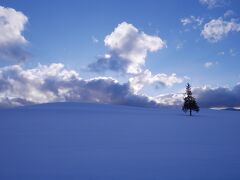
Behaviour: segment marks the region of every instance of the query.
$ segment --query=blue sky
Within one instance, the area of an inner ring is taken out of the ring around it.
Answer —
[[[136,76],[130,73],[110,71],[98,72],[89,71],[87,67],[92,63],[96,62],[98,59],[113,50],[103,43],[106,36],[114,32],[118,25],[124,22],[131,25],[139,31],[153,37],[159,37],[166,45],[162,48],[158,48],[152,52],[149,51],[144,59],[144,66],[141,71],[149,70],[152,74],[152,77],[160,73],[169,76],[174,73],[183,81],[173,83],[169,86],[164,82],[160,81],[161,86],[156,88],[146,85],[139,92],[153,96],[164,93],[180,92],[188,81],[195,87],[202,87],[205,85],[212,87],[234,87],[240,80],[240,63],[239,59],[240,55],[240,2],[231,0],[191,0],[187,1],[171,0],[167,1],[147,0],[136,1],[114,0],[97,1],[89,0],[85,1],[73,0],[70,1],[64,0],[41,1],[29,2],[9,0],[3,0],[0,5],[5,8],[12,8],[18,12],[22,12],[28,19],[24,26],[24,30],[21,31],[22,35],[28,42],[23,48],[30,54],[26,61],[20,63],[24,68],[34,68],[40,64],[45,65],[53,63],[62,63],[66,68],[75,70],[81,77],[86,79],[101,76],[109,76],[123,83]],[[19,61],[11,61],[3,59],[0,63],[1,67],[17,64],[19,65]],[[209,28],[204,29],[205,25],[212,21],[214,21]],[[220,23],[220,27],[213,23]],[[221,28],[225,28],[223,33]],[[206,31],[205,36],[203,32]]]

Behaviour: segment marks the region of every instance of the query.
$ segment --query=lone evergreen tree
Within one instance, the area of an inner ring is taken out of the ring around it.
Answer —
[[[191,117],[192,115],[192,111],[200,112],[199,111],[199,107],[195,99],[192,95],[191,87],[189,83],[187,83],[186,90],[186,96],[184,98],[184,103],[182,109],[185,113],[189,110],[190,114]]]

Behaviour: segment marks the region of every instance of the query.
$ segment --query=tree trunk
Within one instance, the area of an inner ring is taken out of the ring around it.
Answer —
[[[192,116],[192,109],[190,109],[190,116]]]

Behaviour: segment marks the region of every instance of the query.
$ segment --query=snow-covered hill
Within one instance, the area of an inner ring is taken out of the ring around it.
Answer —
[[[221,111],[201,109],[200,113],[192,117],[187,116],[179,109],[173,109],[167,108],[155,109],[106,105],[69,103],[55,103],[11,109],[0,109],[0,180],[7,180],[74,180],[197,180],[222,180],[240,180],[240,112],[234,111]]]

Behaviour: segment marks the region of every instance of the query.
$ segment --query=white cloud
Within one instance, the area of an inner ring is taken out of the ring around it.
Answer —
[[[235,50],[231,48],[230,47],[229,52],[230,56],[235,56],[239,53],[235,51],[237,50]]]
[[[177,50],[179,50],[183,48],[183,43],[178,43],[176,47]]]
[[[190,16],[188,17],[187,17],[180,19],[180,23],[181,22],[183,26],[192,25],[193,25],[194,30],[195,28],[196,30],[197,26],[201,26],[204,20],[204,19],[200,17]]]
[[[146,60],[147,53],[156,51],[165,47],[166,47],[166,43],[160,38],[161,37],[148,35],[141,31],[140,31],[135,27],[133,25],[126,22],[123,22],[117,26],[112,33],[106,36],[104,41],[105,45],[109,48],[108,58],[102,57],[96,62],[89,65],[89,68],[94,71],[104,71],[108,70],[119,71],[125,72],[131,74],[136,74],[141,72]]]
[[[24,29],[25,25],[28,21],[28,18],[21,12],[11,8],[7,8],[0,6],[0,60],[2,60],[23,61],[27,58],[28,54],[24,49],[24,45],[26,45],[28,41],[25,38],[22,33]]]
[[[92,36],[92,39],[93,43],[98,43],[100,41],[94,36]]]
[[[128,83],[121,84],[115,79],[108,77],[98,77],[85,80],[79,77],[81,76],[76,71],[72,70],[66,69],[63,64],[52,64],[48,65],[39,65],[38,67],[30,69],[24,69],[21,65],[16,65],[0,68],[0,106],[16,106],[30,104],[56,102],[63,101],[92,102],[99,103],[120,104],[125,105],[153,107],[158,105],[155,101],[151,101],[147,96],[139,95],[134,94]]]
[[[66,81],[73,79],[79,79],[78,74],[74,71],[69,71],[65,69],[63,64],[52,64],[48,66],[44,66],[40,65],[36,68],[30,69],[23,69],[20,65],[16,65],[4,67],[0,69],[0,80],[1,84],[0,89],[0,96],[3,97],[14,98],[18,98],[23,99],[30,102],[39,103],[49,102],[57,100],[59,98],[57,94],[58,94],[60,89],[53,90],[53,86],[56,84],[50,84],[49,82],[49,87],[45,89],[47,82],[53,81],[51,82],[55,83],[59,80]]]
[[[183,26],[185,26],[192,23],[191,19],[189,18],[183,18],[179,20],[181,21],[179,22],[181,22]]]
[[[213,66],[218,64],[217,60],[216,62],[206,62],[204,65],[205,68],[209,68]]]
[[[183,102],[184,93],[171,93],[167,94],[161,94],[155,97],[152,97],[152,99],[153,99],[159,104],[167,106],[180,106],[184,103]]]
[[[212,66],[214,64],[211,62],[207,62],[203,65],[207,68],[208,68]]]
[[[231,17],[235,15],[234,11],[230,10],[227,10],[224,14],[224,18],[227,18]]]
[[[148,70],[148,69],[141,73],[140,73],[129,79],[129,82],[132,89],[133,87],[134,92],[138,92],[146,85],[155,85],[157,88],[160,84],[160,86],[171,86],[177,83],[182,83],[184,79],[184,78],[177,77],[176,74],[166,75],[168,74],[161,73],[154,75],[152,75],[151,71]]]
[[[199,0],[200,3],[207,6],[209,9],[223,6],[226,4],[226,0]]]
[[[225,55],[225,52],[223,51],[221,51],[216,54],[220,55]]]
[[[204,25],[204,27],[201,33],[205,39],[206,39],[211,42],[215,42],[219,41],[229,33],[232,32],[239,32],[240,30],[240,24],[236,22],[233,20],[229,21],[225,21],[221,18],[217,18],[219,19],[214,19]]]

